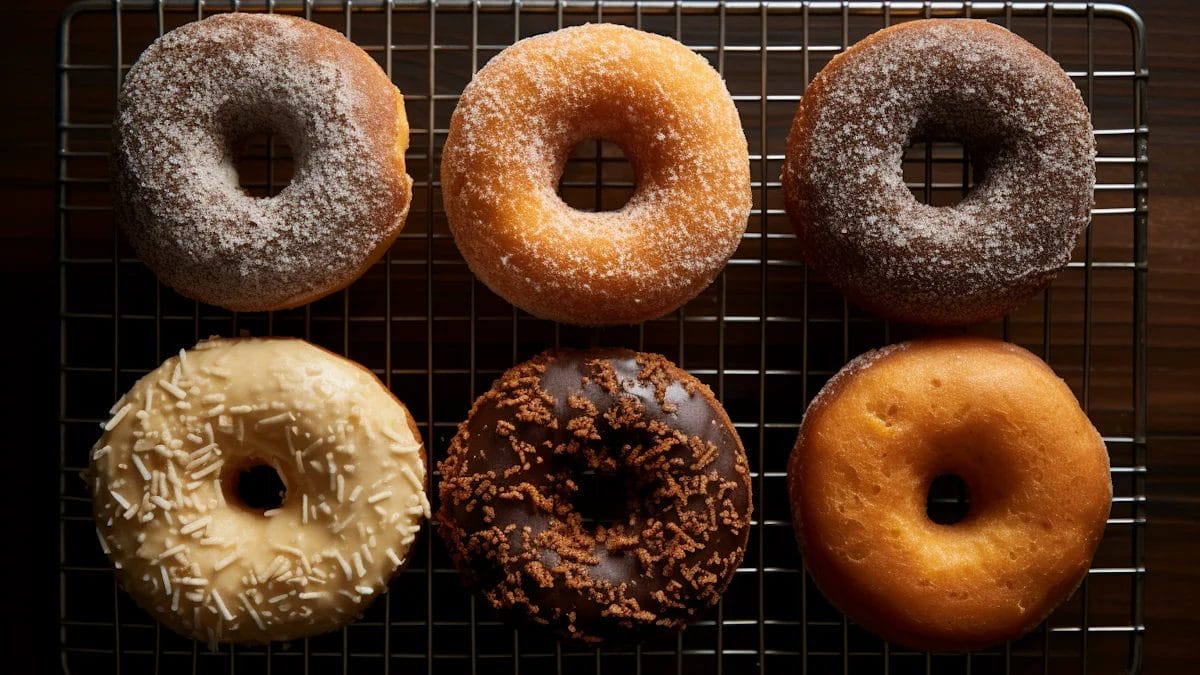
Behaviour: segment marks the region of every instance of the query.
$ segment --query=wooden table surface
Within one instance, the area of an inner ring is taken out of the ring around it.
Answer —
[[[1147,23],[1150,71],[1150,151],[1149,394],[1147,584],[1145,673],[1200,672],[1200,510],[1200,241],[1200,7],[1184,0],[1132,1]],[[3,492],[12,531],[17,574],[34,578],[9,582],[9,612],[32,615],[27,630],[6,630],[7,654],[29,663],[23,673],[59,670],[54,654],[57,609],[48,599],[57,581],[56,500],[55,381],[57,332],[53,235],[54,67],[58,17],[66,1],[7,3],[0,15],[6,100],[1,124],[0,193],[8,214],[0,234],[0,247],[9,305],[6,339],[14,341],[10,357],[18,365],[9,382],[17,407],[9,422],[18,432],[7,451],[15,460],[7,470],[14,487]]]

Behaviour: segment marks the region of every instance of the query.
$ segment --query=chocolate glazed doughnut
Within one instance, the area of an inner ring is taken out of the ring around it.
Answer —
[[[751,489],[746,455],[730,420],[707,386],[658,355],[608,349],[547,352],[508,371],[478,401],[452,441],[447,459],[441,463],[441,504],[435,520],[466,583],[503,614],[542,625],[566,638],[587,643],[632,641],[683,627],[700,612],[716,603],[743,557],[750,525]],[[580,501],[585,469],[623,486],[623,512],[609,522],[585,523]]]

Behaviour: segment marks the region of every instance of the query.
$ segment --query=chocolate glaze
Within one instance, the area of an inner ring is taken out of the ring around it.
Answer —
[[[508,371],[478,401],[452,441],[447,459],[441,463],[441,505],[436,516],[439,530],[466,582],[500,612],[550,628],[566,638],[589,643],[641,640],[655,633],[679,629],[717,601],[743,557],[750,524],[751,490],[746,454],[731,423],[709,388],[661,356],[616,349],[547,352]],[[587,523],[579,511],[581,471],[618,477],[625,490],[626,515],[612,522]]]

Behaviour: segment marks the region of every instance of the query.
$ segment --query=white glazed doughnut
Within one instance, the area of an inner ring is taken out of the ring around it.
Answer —
[[[368,370],[300,339],[209,339],[167,361],[139,381],[117,404],[92,452],[88,475],[101,542],[117,569],[123,586],[148,613],[182,634],[205,640],[250,643],[292,639],[328,631],[355,618],[401,569],[427,510],[423,446],[410,414]],[[264,511],[250,507],[240,496],[236,483],[242,470],[263,464],[277,471],[287,491],[279,507]]]
[[[281,309],[311,301],[350,284],[389,248],[404,224],[410,201],[411,180],[405,173],[404,153],[409,142],[402,95],[372,58],[336,31],[294,17],[237,13],[218,15],[174,29],[151,45],[131,69],[121,90],[115,128],[113,186],[119,217],[137,253],[163,282],[189,297],[237,311]],[[255,198],[240,189],[234,164],[238,145],[257,132],[272,131],[286,138],[296,157],[293,181],[273,198]]]

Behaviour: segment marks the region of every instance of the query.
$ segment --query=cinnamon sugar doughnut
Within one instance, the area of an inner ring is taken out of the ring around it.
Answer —
[[[743,557],[750,525],[751,489],[746,455],[729,419],[708,388],[661,356],[615,349],[547,352],[508,371],[476,402],[441,464],[441,505],[436,516],[439,530],[466,582],[497,611],[544,626],[569,639],[587,643],[634,640],[669,630],[678,630],[719,599]],[[585,522],[584,471],[593,471],[617,483],[597,496],[601,504],[616,508],[610,522]]]
[[[1065,383],[1040,359],[1016,345],[974,336],[913,341],[871,352],[854,360],[828,382],[808,408],[789,464],[788,477],[794,524],[812,578],[833,604],[863,626],[889,640],[921,650],[967,650],[1004,642],[1032,629],[1073,592],[1084,577],[1106,527],[1112,491],[1106,446]],[[967,487],[969,507],[962,521],[941,525],[927,516],[927,497],[935,476],[958,475]]]
[[[985,20],[915,20],[876,32],[833,59],[808,86],[793,121],[782,176],[787,208],[802,244],[805,259],[853,301],[882,316],[901,321],[943,325],[979,322],[1005,314],[1045,285],[1068,263],[1077,239],[1088,222],[1093,199],[1095,145],[1090,116],[1074,83],[1054,60],[1023,39]],[[936,207],[919,203],[905,184],[901,169],[906,146],[915,139],[961,140],[981,175],[970,193],[954,206]]]
[[[442,190],[450,229],[470,269],[496,293],[536,316],[583,325],[635,323],[660,316],[684,304],[712,282],[736,248],[745,229],[751,200],[747,145],[736,108],[723,82],[707,61],[674,40],[617,25],[595,24],[568,28],[517,42],[490,61],[467,86],[452,117],[441,165]],[[619,210],[595,213],[571,209],[555,192],[571,148],[586,139],[606,139],[619,145],[632,165],[637,185],[631,199]]]
[[[403,568],[429,506],[425,491],[425,455],[413,418],[372,373],[352,362],[298,339],[209,339],[167,361],[137,382],[114,406],[101,438],[94,446],[87,475],[101,544],[112,560],[122,586],[147,613],[183,635],[210,642],[259,643],[310,636],[336,628],[363,612]],[[286,492],[271,505],[250,503],[240,488],[248,471],[274,471]]]
[[[405,173],[404,153],[409,139],[402,96],[375,61],[341,34],[311,22],[288,16],[238,13],[218,15],[174,29],[152,44],[129,71],[121,90],[115,128],[113,183],[119,217],[136,252],[163,282],[187,296],[236,311],[282,309],[306,303],[348,285],[385,252],[403,226],[410,200],[411,179]],[[256,198],[240,190],[234,164],[240,143],[265,130],[285,136],[296,157],[292,183],[272,198]]]

